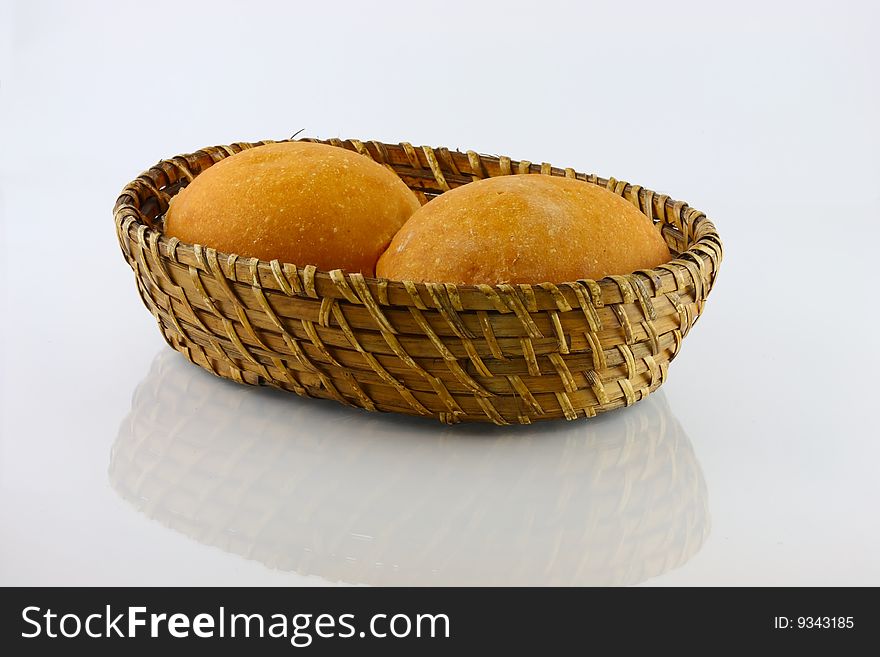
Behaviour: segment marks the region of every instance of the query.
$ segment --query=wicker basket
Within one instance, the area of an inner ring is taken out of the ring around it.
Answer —
[[[437,427],[414,442],[408,418],[364,414],[323,404],[290,404],[283,394],[218,382],[169,350],[163,350],[133,396],[130,414],[122,423],[110,457],[109,480],[116,493],[148,517],[199,542],[257,561],[271,568],[352,583],[390,585],[624,585],[637,583],[682,565],[700,550],[711,528],[704,475],[687,436],[659,393],[615,420],[518,428],[515,435],[489,427]]]
[[[627,199],[658,223],[676,259],[657,268],[603,279],[523,285],[472,286],[399,282],[275,261],[266,262],[184,243],[162,235],[162,219],[170,198],[207,167],[232,154],[268,142],[242,143],[205,149],[159,162],[125,187],[115,206],[115,221],[121,248],[135,274],[141,298],[158,322],[166,341],[190,360],[220,376],[244,383],[276,386],[305,396],[326,398],[368,409],[434,417],[444,422],[487,421],[502,424],[548,419],[588,417],[637,402],[662,384],[681,343],[701,313],[722,259],[722,248],[713,224],[700,211],[639,186],[542,164],[427,147],[336,139],[324,142],[361,153],[392,169],[424,200],[482,177],[521,173],[568,176],[606,187]]]

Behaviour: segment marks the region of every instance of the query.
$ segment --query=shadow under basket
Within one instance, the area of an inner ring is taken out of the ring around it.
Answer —
[[[236,152],[271,142],[242,143],[208,148],[159,162],[125,187],[113,210],[122,252],[134,272],[139,292],[170,346],[218,376],[253,385],[269,385],[311,397],[326,398],[366,409],[432,417],[447,423],[470,421],[525,424],[537,420],[586,417],[635,403],[660,386],[685,337],[701,313],[722,259],[722,247],[714,226],[701,211],[636,185],[541,164],[439,148],[333,139],[319,142],[355,151],[392,169],[424,202],[448,190],[482,178],[514,174],[567,176],[602,186],[627,199],[659,225],[675,259],[653,269],[603,279],[523,285],[462,285],[401,282],[237,256],[163,236],[162,219],[171,197],[207,168]]]

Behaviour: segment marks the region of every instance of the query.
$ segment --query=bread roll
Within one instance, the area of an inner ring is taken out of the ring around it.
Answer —
[[[415,195],[394,173],[366,157],[342,148],[307,142],[287,142],[266,145],[246,150],[222,160],[197,176],[189,186],[173,197],[165,219],[165,233],[186,242],[202,244],[225,252],[268,260],[275,259],[301,266],[312,265],[324,270],[341,269],[373,276],[377,259],[406,220],[420,205]]]
[[[464,284],[478,284],[564,282],[585,278],[598,279],[610,274],[627,274],[639,269],[653,267],[670,260],[670,253],[661,235],[648,218],[623,198],[605,189],[583,181],[544,175],[510,175],[486,179],[465,185],[445,193],[422,207],[403,225],[377,264],[377,275],[389,279]]]

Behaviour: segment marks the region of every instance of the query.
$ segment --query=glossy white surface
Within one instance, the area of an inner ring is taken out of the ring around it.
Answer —
[[[0,377],[0,584],[579,584],[880,584],[880,477],[875,402],[880,354],[875,284],[880,168],[877,9],[866,3],[761,3],[722,10],[695,3],[593,8],[549,3],[492,11],[470,2],[456,11],[419,3],[295,5],[154,3],[141,5],[21,2],[0,4],[0,99],[2,202],[0,226]],[[301,127],[311,134],[457,146],[615,175],[682,198],[714,218],[727,249],[718,284],[660,392],[636,406],[589,421],[510,429],[436,426],[419,420],[373,415],[271,391],[235,386],[196,369],[166,347],[138,296],[116,242],[110,210],[122,185],[155,160],[212,143],[287,136]]]

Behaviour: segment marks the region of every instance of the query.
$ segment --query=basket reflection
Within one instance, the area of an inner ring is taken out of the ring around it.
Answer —
[[[131,411],[122,424],[110,456],[109,479],[116,492],[144,514],[196,540],[277,568],[345,582],[385,585],[620,585],[637,583],[682,565],[700,549],[709,530],[706,485],[688,439],[660,391],[631,408],[586,422],[505,428],[471,425],[443,427],[404,417],[371,414],[316,400],[301,400],[277,391],[219,382],[172,351],[163,350],[134,394]]]

